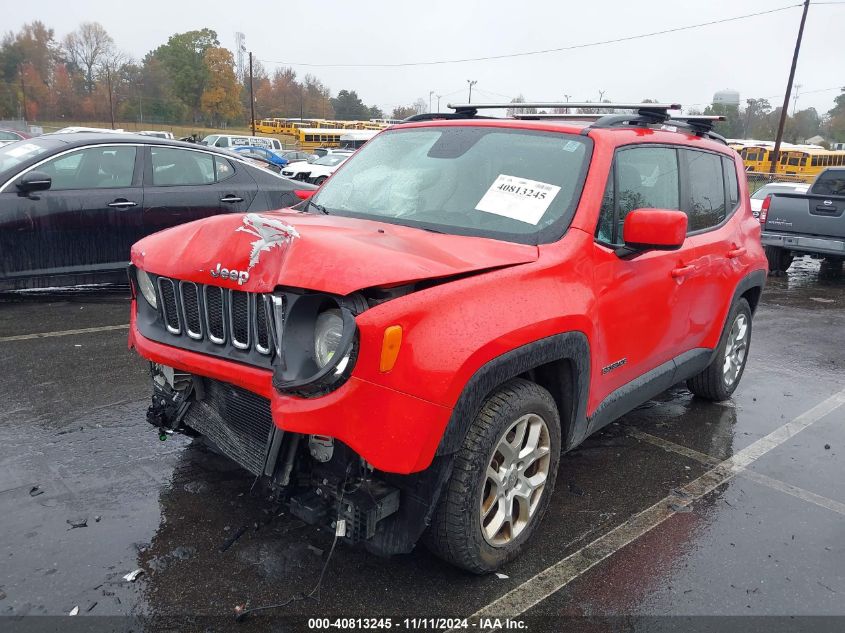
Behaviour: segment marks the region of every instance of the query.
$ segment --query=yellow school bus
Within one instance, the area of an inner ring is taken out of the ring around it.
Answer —
[[[771,164],[771,152],[772,148],[760,146],[747,146],[737,150],[742,158],[747,172],[768,172]]]
[[[790,149],[783,152],[779,158],[777,169],[778,173],[795,176],[806,182],[812,182],[819,173],[827,167],[845,165],[845,151],[832,151],[821,149],[809,148],[807,149]]]
[[[275,134],[280,133],[279,128],[277,124],[276,119],[264,119],[255,122],[255,128],[256,132],[260,133],[269,134]]]
[[[304,151],[310,151],[322,147],[340,147],[341,143],[341,136],[348,133],[348,129],[314,128],[300,128],[295,135],[297,139],[297,146]]]

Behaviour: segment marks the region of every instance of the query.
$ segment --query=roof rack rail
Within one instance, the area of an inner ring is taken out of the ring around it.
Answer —
[[[517,113],[512,116],[517,119],[530,119],[577,120],[595,120],[604,115],[594,113],[572,113],[568,114],[558,113],[553,113],[549,114],[543,113]]]
[[[457,111],[464,111],[486,109],[538,108],[583,108],[637,110],[643,109],[648,110],[680,110],[682,105],[675,103],[617,103],[595,102],[512,102],[506,103],[448,104],[448,107]]]
[[[634,121],[634,117],[639,124],[660,123],[669,118],[668,110],[680,110],[682,106],[677,103],[624,103],[562,102],[518,102],[516,103],[448,104],[448,107],[454,109],[456,115],[475,116],[480,109],[547,108],[587,108],[601,110],[633,110],[637,114],[614,114],[598,119],[597,124],[605,118],[616,117],[625,117],[617,120]]]

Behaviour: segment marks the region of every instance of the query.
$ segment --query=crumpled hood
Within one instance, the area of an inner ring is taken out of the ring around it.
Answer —
[[[365,288],[389,286],[535,261],[538,257],[538,247],[482,238],[439,234],[403,226],[338,216],[303,214],[291,210],[256,214],[226,214],[182,225],[144,238],[132,247],[132,263],[146,271],[179,279],[224,286],[255,292],[268,292],[279,286],[308,289],[343,295]],[[238,271],[229,279],[219,276],[222,270]]]

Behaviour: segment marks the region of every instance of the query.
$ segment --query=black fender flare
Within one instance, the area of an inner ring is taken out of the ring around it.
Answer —
[[[489,361],[477,370],[464,387],[455,406],[437,450],[437,455],[449,455],[455,453],[461,446],[476,413],[486,398],[498,387],[506,382],[531,370],[552,362],[566,360],[573,364],[573,385],[570,411],[561,411],[561,418],[568,422],[562,444],[563,451],[577,445],[586,436],[587,426],[586,412],[590,383],[590,349],[587,337],[583,332],[571,331],[550,336],[513,349]]]

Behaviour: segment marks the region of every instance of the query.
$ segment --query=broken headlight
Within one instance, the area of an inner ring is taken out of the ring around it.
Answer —
[[[278,390],[306,397],[320,396],[339,387],[349,378],[357,356],[358,334],[354,315],[361,307],[350,303],[347,298],[340,298],[319,294],[289,295],[283,306],[275,306],[275,311],[282,310],[281,325],[276,328],[282,333],[278,359],[274,368],[274,384]]]
[[[157,298],[154,284],[150,276],[143,270],[139,268],[136,268],[136,277],[138,284],[138,288],[145,299],[153,308],[157,308]]]

